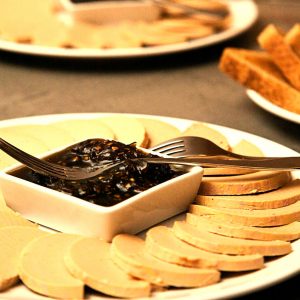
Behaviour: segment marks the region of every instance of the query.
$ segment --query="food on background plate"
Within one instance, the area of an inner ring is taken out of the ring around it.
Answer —
[[[281,33],[279,29],[275,26],[272,23],[263,30],[258,37],[258,42],[262,49],[266,50],[266,52],[270,54],[271,57],[274,62],[282,72],[291,85],[300,91],[300,56],[296,53],[291,45],[286,41],[284,37],[284,33]]]
[[[229,13],[223,17],[212,17],[209,15],[201,13],[197,14],[187,14],[183,10],[166,5],[163,9],[160,18],[149,22],[141,20],[126,20],[116,23],[98,24],[77,20],[66,13],[60,4],[55,0],[45,0],[41,1],[29,0],[23,0],[21,4],[19,0],[3,0],[0,4],[0,38],[4,40],[24,44],[63,48],[89,48],[96,49],[127,48],[151,46],[179,43],[206,36],[222,31],[229,27],[231,23],[231,15],[230,10],[226,2],[217,0],[209,1],[180,1],[178,2],[194,8],[205,6],[213,11],[216,5],[221,5]],[[22,24],[20,27],[20,20]]]
[[[285,37],[292,36],[295,37],[295,32],[299,29],[298,25],[294,26],[285,36],[273,25],[270,25],[258,36],[259,44],[268,51],[261,51],[232,48],[226,48],[221,57],[219,66],[221,71],[228,75],[243,85],[257,92],[268,100],[281,107],[292,112],[300,114],[300,87],[299,83],[300,65],[300,56],[296,47],[294,39]],[[294,44],[289,44],[291,42]]]
[[[300,56],[300,22],[299,24],[295,24],[287,33],[285,36],[285,39],[289,45],[293,48],[296,53]]]
[[[253,156],[262,157],[264,156],[264,154],[260,148],[258,146],[251,143],[243,139],[244,140],[239,141],[236,145],[232,146],[232,152],[243,155]]]

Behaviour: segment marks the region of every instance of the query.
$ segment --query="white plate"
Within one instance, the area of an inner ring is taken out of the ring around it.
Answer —
[[[252,101],[263,109],[281,118],[300,124],[300,114],[295,113],[287,110],[276,105],[266,99],[256,92],[252,90],[247,90],[246,92],[249,97]]]
[[[179,52],[204,47],[225,41],[238,35],[250,28],[255,22],[258,16],[258,10],[256,5],[253,0],[231,0],[228,1],[232,16],[232,25],[227,30],[206,37],[183,43],[176,44],[141,48],[105,49],[68,49],[21,44],[2,40],[0,40],[0,49],[19,53],[36,55],[62,57],[79,58],[113,58],[130,57],[149,56]]]
[[[179,289],[155,293],[151,299],[185,299],[194,300],[229,299],[262,289],[275,284],[299,273],[300,271],[299,257],[300,253],[300,240],[292,242],[293,252],[287,255],[273,259],[266,263],[266,268],[256,271],[244,273],[231,273],[230,276],[224,276],[221,282],[207,287],[190,289]],[[297,155],[298,153],[284,146],[258,136],[237,130],[212,124],[207,124],[216,129],[226,136],[232,145],[244,139],[259,146],[266,155],[284,156],[293,155]],[[96,117],[100,117],[107,114],[101,113],[88,113],[86,114],[67,114],[39,116],[15,119],[8,120],[0,122],[0,127],[11,125],[32,124],[45,124],[61,120],[82,118],[87,119]],[[23,286],[19,285],[5,292],[0,294],[1,298],[8,299],[49,299],[31,292]],[[182,130],[189,126],[193,122],[189,120],[165,117],[128,114],[130,116],[149,117],[165,121],[176,126]],[[91,299],[113,299],[115,298],[107,297],[95,293],[88,298]],[[297,171],[292,175],[296,178],[300,178],[300,172]],[[169,220],[166,224],[173,222]]]

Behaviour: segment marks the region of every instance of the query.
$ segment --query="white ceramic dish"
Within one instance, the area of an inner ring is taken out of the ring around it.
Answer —
[[[289,278],[300,272],[299,258],[300,252],[300,240],[292,243],[293,252],[287,255],[268,261],[265,268],[257,271],[244,273],[231,273],[230,276],[224,276],[221,282],[207,287],[190,289],[179,289],[155,293],[150,299],[202,300],[231,299],[234,297],[241,296],[276,284]],[[216,129],[226,136],[229,142],[233,145],[237,143],[242,139],[245,139],[261,148],[266,155],[286,156],[293,155],[299,155],[298,153],[284,146],[261,137],[237,130],[212,124],[206,124]],[[89,113],[87,114],[69,114],[40,116],[16,119],[8,120],[0,122],[0,127],[4,126],[28,124],[45,124],[68,119],[76,119],[81,118],[86,119],[100,117],[107,114],[99,113]],[[9,290],[1,293],[1,297],[10,300],[14,299],[31,300],[36,299],[41,300],[50,299],[33,293],[21,285],[19,285]],[[190,120],[156,116],[136,115],[129,115],[132,116],[146,117],[166,121],[182,130],[191,125],[192,121]],[[95,300],[113,299],[100,294],[97,293],[93,294],[88,294],[88,299]],[[170,225],[176,220],[184,217],[180,215],[162,223],[166,225]],[[294,172],[294,178],[300,178],[300,172]],[[31,207],[26,207],[29,212]],[[20,201],[23,201],[21,196]]]
[[[5,172],[0,172],[0,186],[7,205],[27,218],[32,221],[55,230],[64,232],[84,235],[89,236],[97,236],[110,242],[114,236],[119,233],[128,233],[135,234],[186,210],[189,204],[193,202],[197,194],[201,182],[203,171],[201,167],[186,168],[186,173],[153,187],[122,202],[109,207],[105,207],[85,201],[73,196],[53,190],[9,174],[7,174],[23,166],[19,165],[7,169]],[[52,151],[43,157],[56,153],[58,151]],[[20,195],[22,195],[22,199],[20,202]]]
[[[296,113],[289,111],[274,104],[266,99],[256,92],[252,90],[247,90],[246,92],[249,98],[256,104],[263,109],[279,117],[284,119],[295,123],[300,124],[300,115]]]
[[[154,5],[152,1],[146,0],[126,0],[96,1],[88,2],[74,3],[70,0],[60,0],[60,2],[66,11],[68,13],[74,18],[82,21],[86,21],[94,23],[112,23],[123,20],[129,20],[138,21],[136,20],[152,21],[158,19],[160,15],[160,10],[158,6]]]
[[[256,21],[258,17],[258,10],[254,0],[230,0],[228,2],[232,16],[232,25],[227,30],[206,37],[183,43],[143,48],[142,47],[136,48],[112,49],[68,49],[30,45],[16,43],[3,40],[0,39],[0,49],[13,52],[25,54],[71,58],[122,58],[151,56],[181,52],[188,50],[205,47],[219,43],[232,38],[248,30]]]

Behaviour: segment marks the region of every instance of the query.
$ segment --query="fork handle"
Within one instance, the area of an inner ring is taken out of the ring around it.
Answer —
[[[290,157],[274,158],[270,158],[262,160],[261,159],[257,160],[233,159],[221,159],[210,157],[188,157],[184,158],[148,158],[142,159],[149,163],[167,163],[187,165],[200,166],[207,166],[211,167],[220,166],[226,166],[246,168],[260,169],[285,170],[293,170],[300,169],[300,157]]]

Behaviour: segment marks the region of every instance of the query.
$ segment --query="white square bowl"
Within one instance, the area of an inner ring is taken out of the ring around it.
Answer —
[[[0,186],[5,200],[8,206],[21,214],[28,219],[41,225],[63,232],[80,234],[88,236],[97,236],[109,242],[117,233],[128,233],[135,234],[173,216],[186,210],[191,202],[195,199],[197,193],[202,179],[203,171],[202,167],[195,167],[187,169],[186,173],[153,187],[120,203],[110,207],[105,207],[56,191],[8,174],[23,165],[18,165],[0,172]]]

